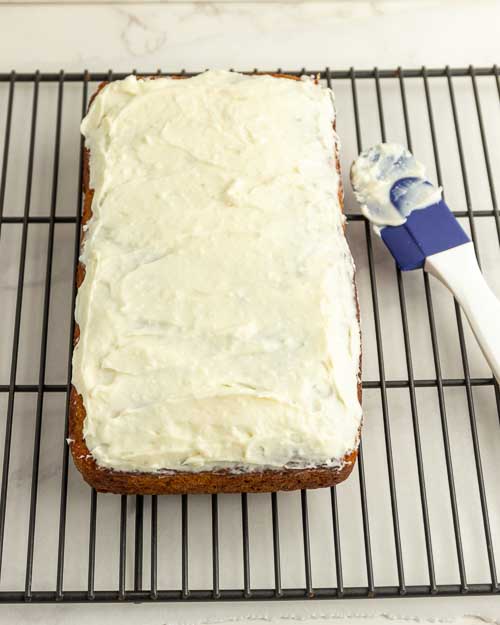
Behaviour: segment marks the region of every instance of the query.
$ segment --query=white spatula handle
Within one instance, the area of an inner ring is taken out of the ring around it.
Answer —
[[[472,243],[468,243],[427,257],[424,269],[440,280],[453,294],[464,311],[481,349],[496,378],[500,383],[500,302],[487,284],[479,268]]]

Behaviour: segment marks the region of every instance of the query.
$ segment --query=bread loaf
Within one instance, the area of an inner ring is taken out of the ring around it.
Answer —
[[[76,328],[69,430],[74,461],[88,483],[99,491],[132,494],[258,492],[331,486],[347,478],[355,462],[361,422],[360,335],[353,262],[345,240],[340,174],[333,102],[329,91],[310,81],[292,81],[286,76],[247,76],[226,72],[209,72],[192,79],[126,80],[100,86],[81,128],[86,136],[82,252],[77,274]]]

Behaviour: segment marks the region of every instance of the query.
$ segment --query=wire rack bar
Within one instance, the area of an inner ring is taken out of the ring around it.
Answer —
[[[304,557],[305,577],[305,591],[307,596],[313,596],[314,594],[312,581],[311,562],[310,543],[309,520],[308,508],[307,491],[302,490],[301,493],[302,528]]]
[[[273,540],[273,554],[274,568],[275,590],[275,596],[280,597],[282,593],[281,576],[280,546],[279,529],[278,500],[277,493],[272,493],[271,496],[272,518]]]
[[[392,449],[387,393],[385,381],[385,373],[379,305],[378,300],[376,278],[373,256],[372,234],[370,224],[365,221],[365,234],[367,242],[370,279],[376,338],[381,397],[383,421],[390,494],[397,567],[401,595],[405,593],[405,584],[398,511]],[[386,136],[384,115],[380,83],[379,69],[375,68],[375,80],[377,103],[382,142],[386,142]]]
[[[371,590],[366,587],[355,587],[345,588],[342,595],[342,599],[379,598],[399,598],[399,586],[378,586]],[[406,585],[406,597],[446,597],[455,596],[461,593],[463,586],[456,584],[438,585],[436,593],[432,595],[429,585]],[[137,591],[129,590],[122,599],[117,591],[96,591],[93,602],[115,602],[119,600],[124,602],[147,603],[152,601],[150,593],[146,591]],[[191,602],[210,601],[212,597],[212,590],[191,590],[188,597],[184,597],[182,590],[160,590],[157,596],[157,601],[166,602],[177,602],[181,600]],[[283,590],[280,597],[276,597],[273,589],[256,589],[252,591],[252,599],[263,601],[284,600],[298,600],[306,598],[303,588],[289,588]],[[242,589],[225,589],[220,591],[219,601],[248,601]],[[0,592],[0,601],[6,603],[26,603],[25,592],[12,591]],[[30,603],[53,603],[56,599],[56,593],[49,591],[32,591]],[[76,603],[84,603],[88,601],[87,593],[82,591],[64,591],[61,602]],[[337,587],[316,589],[314,596],[308,599],[323,600],[339,599]],[[491,584],[469,584],[467,596],[483,596],[492,594]]]
[[[497,202],[495,186],[493,177],[488,145],[483,118],[481,103],[476,79],[477,73],[475,69],[470,65],[470,73],[478,122],[480,132],[486,170],[495,220],[498,238],[500,243],[500,216]]]
[[[134,561],[134,591],[142,590],[143,553],[143,526],[144,504],[144,496],[138,495],[135,499],[135,538]]]
[[[76,216],[57,216],[43,215],[41,216],[29,216],[26,222],[29,224],[51,224],[76,223]],[[20,224],[24,223],[24,216],[4,216],[0,218],[0,223],[5,224]]]
[[[128,499],[127,495],[121,495],[120,500],[120,537],[119,541],[120,545],[119,558],[119,585],[118,596],[120,600],[125,599],[126,581],[126,556],[127,534],[127,507]]]
[[[409,387],[410,403],[417,464],[420,498],[424,530],[429,581],[432,595],[437,592],[433,552],[427,498],[421,440],[416,397],[416,386],[413,371],[413,365],[406,302],[402,272],[396,265],[396,270],[398,286],[398,294],[403,330],[404,341]],[[400,72],[399,81],[407,146],[410,152],[413,150],[404,78]]]
[[[5,194],[6,187],[9,156],[10,141],[12,117],[15,83],[15,74],[12,72],[9,82],[9,86],[8,101],[6,115],[6,122],[4,140],[4,146],[2,162],[2,166],[0,184],[0,238],[4,208]]]
[[[242,493],[241,498],[242,529],[243,559],[244,592],[247,597],[251,597],[250,570],[249,534],[248,507],[248,497],[246,493]]]
[[[336,579],[338,596],[342,597],[344,591],[342,563],[340,533],[338,512],[338,508],[336,487],[331,487],[332,522],[334,542],[335,556]]]
[[[157,542],[158,544],[158,498],[156,495],[151,497],[151,554],[150,559],[151,589],[150,596],[152,600],[156,600],[158,593],[158,583],[157,579],[158,567],[157,563],[158,551]]]
[[[451,451],[449,440],[449,435],[442,379],[439,350],[429,277],[427,273],[423,272],[424,283],[431,337],[434,362],[436,374],[440,415],[449,490],[454,530],[458,564],[462,588],[462,592],[467,592],[467,583],[461,534]],[[423,67],[423,78],[426,103],[438,184],[442,186],[442,179],[438,147],[427,70]]]
[[[39,86],[39,74],[37,73],[34,78],[33,98],[32,107],[29,150],[25,196],[24,215],[21,244],[17,290],[13,344],[9,386],[4,447],[2,481],[0,495],[0,575],[2,570],[3,558],[3,549],[8,486],[13,417],[14,411],[15,388],[19,351],[24,279],[25,273],[28,229],[26,224],[30,209],[33,172],[34,154],[36,135]]]
[[[32,575],[35,538],[39,465],[42,428],[44,391],[48,337],[48,330],[54,241],[55,225],[54,220],[57,201],[62,111],[63,101],[64,73],[61,71],[58,86],[57,112],[52,182],[50,220],[47,247],[42,327],[39,369],[39,375],[35,424],[35,432],[33,456],[28,542],[25,587],[25,592],[28,599],[31,595]]]
[[[16,215],[18,216],[6,216],[0,217],[0,224],[22,224],[26,221],[29,224],[49,224],[51,221],[50,215],[30,216],[26,219],[22,216]],[[53,220],[54,224],[73,224],[77,221],[75,217],[70,215],[66,216],[62,215],[63,216],[55,216]],[[497,213],[495,210],[475,210],[473,213],[474,218],[483,217],[496,217]],[[364,216],[360,213],[351,212],[346,215],[347,221],[351,222],[364,221]],[[453,211],[456,218],[467,218],[471,214],[467,211]]]
[[[189,562],[188,541],[188,495],[182,495],[182,517],[181,521],[182,527],[181,531],[182,549],[182,598],[186,599],[190,596],[188,566]]]
[[[331,79],[350,79],[353,74],[355,79],[371,79],[375,77],[374,69],[358,70],[332,70],[328,72]],[[132,72],[114,72],[113,76],[114,80],[122,79],[133,73],[143,76],[152,76],[156,75],[167,76],[178,76],[193,77],[201,72],[176,71],[172,72],[154,72],[133,70]],[[379,69],[379,78],[397,78],[400,74],[407,78],[421,78],[423,74],[422,68],[406,69]],[[13,73],[17,82],[33,82],[36,73],[26,72],[17,73],[13,72],[1,72],[0,77],[0,82],[9,82]],[[326,69],[314,69],[288,70],[280,68],[276,72],[296,76],[311,74],[317,75],[321,78],[326,78]],[[498,76],[498,70],[496,66],[475,68],[475,76]],[[57,82],[59,78],[59,73],[53,72],[40,72],[39,77],[40,82]],[[67,72],[65,78],[66,82],[82,82],[85,73],[74,72]],[[110,80],[109,72],[90,72],[90,81],[101,81]],[[446,77],[446,68],[427,68],[427,77]],[[470,66],[463,68],[451,68],[451,76],[470,76]],[[242,72],[247,74],[258,73],[254,70]]]
[[[83,137],[80,137],[80,151],[76,209],[74,220],[75,226],[73,256],[73,267],[71,297],[71,310],[67,360],[67,377],[64,391],[66,395],[64,434],[62,444],[62,454],[60,500],[58,551],[57,576],[57,598],[62,599],[63,584],[66,525],[68,483],[69,449],[67,442],[71,386],[73,340],[75,325],[73,312],[76,298],[76,279],[77,265],[80,249],[80,234],[82,206],[83,158]],[[96,491],[92,491],[89,537],[89,572],[88,577],[89,585],[88,590],[89,598],[92,598],[95,561],[95,542],[97,499]],[[84,115],[86,110],[88,97],[88,73],[85,71],[82,82],[82,99],[81,114]],[[44,391],[49,392],[51,387],[45,386]]]
[[[432,388],[438,386],[438,381],[431,379],[414,379],[413,381],[404,379],[400,380],[386,380],[385,385],[387,389],[400,388],[407,388],[412,385],[416,388]],[[466,386],[467,382],[466,378],[442,378],[441,383],[443,387],[461,387]],[[475,387],[488,386],[496,386],[495,378],[485,377],[487,378],[470,378],[470,385]],[[65,384],[45,384],[43,387],[44,393],[65,393],[67,389]],[[29,385],[25,384],[16,384],[13,390],[17,393],[34,393],[38,392],[38,386],[34,384]],[[380,380],[367,380],[362,383],[363,389],[379,389],[381,385]],[[9,385],[0,385],[0,393],[8,393],[10,389]]]
[[[481,455],[478,438],[474,403],[470,381],[470,372],[461,311],[456,299],[454,303],[458,329],[464,375],[469,418],[480,500],[491,579],[493,586],[497,586],[496,564],[494,556],[486,495],[483,475]],[[472,240],[475,250],[479,266],[480,264],[479,246],[476,232],[464,152],[452,78],[450,68],[447,67],[447,79],[455,129],[465,197],[466,201]]]
[[[211,498],[212,528],[212,572],[213,592],[213,596],[216,600],[220,597],[219,574],[219,532],[218,509],[218,495],[214,494]]]
[[[97,513],[97,493],[95,489],[91,489],[90,521],[89,526],[89,540],[88,563],[88,586],[87,593],[89,600],[93,600],[95,597],[95,587],[94,589],[95,578],[96,541]],[[62,590],[58,591],[59,598],[62,598]]]
[[[334,544],[336,580],[338,597],[342,597],[344,588],[343,580],[342,559],[341,551],[340,530],[337,496],[337,490],[335,486],[330,489],[332,517],[332,524]],[[328,66],[325,70],[325,79],[328,88],[332,88],[332,78],[330,69]]]
[[[499,424],[500,422],[500,387],[497,381],[495,379],[494,383],[495,395],[497,412],[499,419]]]
[[[368,511],[368,507],[366,493],[365,475],[364,468],[363,442],[361,439],[359,447],[357,464],[358,468],[362,515],[366,566],[367,572],[368,586],[371,594],[375,587],[373,576],[373,566]],[[358,101],[357,95],[356,76],[354,68],[351,68],[350,73],[351,88],[354,116],[357,147],[358,152],[362,152],[362,142]]]

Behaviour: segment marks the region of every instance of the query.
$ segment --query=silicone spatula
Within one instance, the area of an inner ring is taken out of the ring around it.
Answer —
[[[425,169],[402,145],[384,143],[377,145],[362,153],[353,164],[351,170],[351,182],[356,196],[361,205],[363,214],[374,223],[374,228],[389,249],[401,270],[405,271],[422,268],[441,281],[453,294],[463,309],[481,349],[496,379],[500,382],[500,302],[486,282],[478,265],[473,244],[441,197],[441,189],[435,187],[425,176]]]

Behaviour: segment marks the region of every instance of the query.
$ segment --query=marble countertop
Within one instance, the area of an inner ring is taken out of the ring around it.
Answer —
[[[2,30],[2,69],[72,70],[112,68],[117,71],[159,67],[172,71],[180,69],[201,70],[207,67],[246,69],[288,67],[317,69],[326,65],[337,68],[355,66],[359,68],[434,65],[490,65],[497,62],[499,6],[497,2],[446,0],[346,1],[334,0],[330,2],[228,2],[167,2],[159,4],[70,4],[26,5],[7,2],[1,6]]]
[[[464,2],[448,0],[340,1],[324,2],[253,2],[47,3],[0,2],[1,59],[0,71],[80,71],[133,70],[196,71],[209,67],[247,69],[347,68],[445,66],[490,66],[499,61],[500,2]],[[0,623],[93,623],[171,625],[253,621],[323,625],[349,620],[350,625],[393,625],[416,620],[449,620],[464,625],[500,621],[500,597],[464,597],[456,598],[335,601],[237,604],[91,605],[2,606]],[[462,211],[466,208],[458,158],[450,124],[450,111],[444,84],[433,92],[439,139],[443,156],[454,151],[454,159],[443,158],[443,172],[450,205]],[[398,324],[399,309],[395,303],[393,265],[376,244],[377,279],[388,295],[381,300],[388,378],[398,378],[405,365],[400,356],[394,356],[401,330],[391,334],[390,323]],[[477,130],[468,126],[466,115],[475,115],[474,102],[457,80],[457,96],[466,145],[468,174],[476,205],[490,207]],[[377,380],[378,373],[367,264],[362,231],[353,227],[349,236],[357,261],[365,329],[366,379]],[[345,167],[355,155],[356,142],[352,120],[349,84],[336,84]],[[492,121],[498,113],[498,99],[493,83],[487,85],[484,102],[493,170],[499,190],[500,130]],[[500,294],[499,251],[494,228],[479,226],[484,271],[496,292]],[[368,392],[366,409],[374,418],[367,420],[368,464],[383,456],[379,399]],[[61,229],[54,279],[55,298],[63,299],[72,272],[64,263],[71,253],[71,241]],[[362,129],[366,142],[380,140],[373,93],[360,86]],[[60,453],[60,441],[51,441],[50,434],[59,435],[60,404],[49,399],[47,409],[44,459]],[[33,245],[26,276],[33,294],[27,296],[27,307],[43,296],[43,276],[37,266],[43,243]],[[421,137],[427,126],[421,96],[415,93],[413,137],[421,154],[432,160],[430,138]],[[389,85],[384,93],[388,131],[399,140],[405,140],[400,118],[399,96]],[[81,535],[82,549],[87,549],[88,495],[76,474],[71,476],[74,491],[85,503],[72,499],[70,511],[76,524],[82,514],[86,525]],[[41,466],[40,487],[58,506],[59,466],[46,461]],[[28,498],[31,465],[13,462],[10,482],[19,498]],[[391,397],[391,415],[402,415],[394,422],[395,436],[403,436],[409,424],[407,400],[395,392]],[[442,340],[443,372],[450,377],[463,376],[458,350]],[[449,297],[439,288],[435,293],[440,336],[446,333],[452,308]],[[415,345],[415,375],[421,378],[434,377],[431,352]],[[67,192],[74,207],[76,161],[70,157],[61,174],[61,199]],[[16,160],[10,166],[12,182],[8,190],[9,210],[18,215],[25,181],[15,181]],[[491,429],[497,425],[494,401],[477,391],[477,410]],[[472,376],[489,375],[480,353],[467,333]],[[463,402],[450,392],[450,416],[465,432],[467,417]],[[482,434],[487,472],[499,453],[497,431],[489,442],[486,429]],[[497,549],[500,542],[500,503],[497,492],[488,492]],[[35,581],[42,588],[53,587],[54,563],[37,567]],[[10,337],[0,336],[0,372],[2,385],[9,366]],[[15,287],[16,268],[4,264],[0,285],[8,296]],[[418,328],[426,324],[425,309],[414,308],[416,343],[429,341],[427,334]],[[422,542],[409,557],[409,576],[422,574]],[[390,526],[390,520],[377,512],[377,499],[371,499],[374,532]],[[34,191],[33,210],[44,211],[43,197],[50,187],[42,182]],[[49,375],[55,384],[64,372],[49,351]],[[19,378],[36,375],[36,365],[21,358]],[[55,540],[49,513],[38,522],[46,523],[48,550]],[[373,547],[378,558],[394,548],[388,539]],[[463,532],[473,532],[477,518],[467,509]],[[421,296],[421,286],[410,278],[407,284],[409,298]],[[441,537],[445,546],[438,569],[453,552],[445,532]],[[117,526],[101,536],[104,551],[108,542],[116,543]],[[434,399],[421,395],[421,410],[437,411]],[[3,229],[0,256],[18,243],[7,238]],[[68,155],[77,153],[78,138],[76,132],[64,149]],[[379,578],[391,580],[392,571],[382,563],[376,571]],[[67,89],[66,104],[75,102],[75,129],[80,100]],[[371,480],[387,481],[383,466],[374,470]],[[19,401],[20,416],[30,416],[32,405]],[[191,564],[192,575],[203,584],[205,573]],[[18,573],[22,574],[25,563],[24,543],[20,549]],[[439,483],[430,486],[430,498],[440,499]],[[321,547],[315,540],[313,523],[312,549],[319,559]],[[42,162],[36,171],[50,179],[50,170]],[[402,531],[412,531],[412,519],[404,517]],[[323,510],[319,495],[311,497],[313,507]],[[45,106],[52,96],[45,92],[41,102],[41,116]],[[13,514],[24,514],[22,502],[13,506]],[[400,500],[403,518],[407,493],[404,488]],[[347,192],[347,211],[354,209],[354,200]],[[3,115],[6,91],[0,93],[0,110]],[[103,516],[109,513],[111,503],[98,508]],[[65,337],[54,339],[54,351],[64,341]],[[69,576],[68,586],[79,583],[79,578]],[[7,550],[16,559],[15,541]],[[355,483],[344,491],[346,503]],[[417,488],[414,475],[407,489]],[[69,319],[65,308],[62,329]],[[345,529],[354,536],[359,527]],[[473,569],[473,574],[484,575],[483,569]],[[387,504],[387,491],[379,494]],[[21,87],[15,97],[24,98]],[[427,441],[432,449],[432,430]],[[45,146],[42,126],[40,144]],[[458,479],[465,478],[458,467]]]

